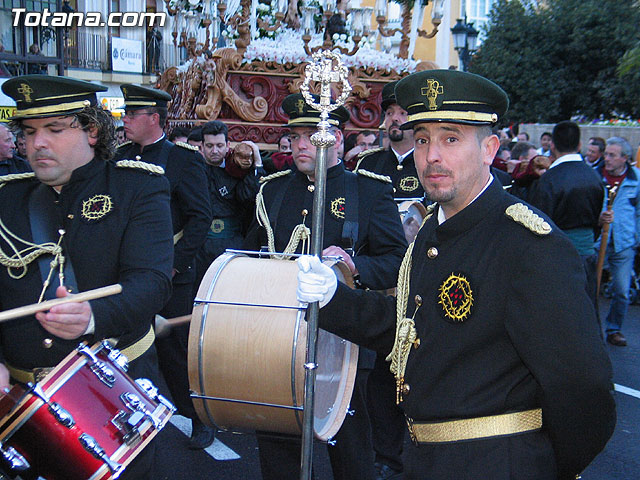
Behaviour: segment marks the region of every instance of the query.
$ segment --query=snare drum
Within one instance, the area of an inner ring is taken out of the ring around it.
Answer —
[[[175,409],[147,379],[133,380],[125,374],[127,359],[105,341],[90,347],[83,343],[71,353],[41,381],[26,389],[19,385],[14,386],[0,401],[0,452],[10,473],[33,478],[41,477],[47,480],[92,480],[118,478],[127,466],[166,424]]]
[[[233,253],[226,253],[215,260],[207,271],[199,288],[191,322],[188,352],[189,378],[194,406],[203,423],[226,430],[249,431],[257,430],[289,434],[301,434],[304,382],[304,368],[307,340],[305,310],[296,299],[298,265],[294,261],[251,258]],[[336,434],[343,422],[351,397],[356,372],[358,352],[357,346],[323,330],[318,330],[317,363],[314,404],[314,431],[316,438],[326,441]],[[353,286],[349,271],[344,263],[334,263],[333,268],[344,282]],[[198,303],[199,299],[209,303]]]

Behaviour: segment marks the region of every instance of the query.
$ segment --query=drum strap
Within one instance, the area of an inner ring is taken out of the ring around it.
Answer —
[[[342,245],[345,250],[352,250],[348,253],[353,256],[355,252],[355,246],[358,236],[358,231],[359,225],[358,221],[359,211],[359,196],[357,175],[350,172],[345,171],[345,218],[342,231]]]
[[[58,195],[51,187],[41,183],[34,190],[29,199],[29,215],[33,241],[37,244],[43,244],[55,242],[63,234],[60,230],[56,220],[60,217],[55,204]],[[51,282],[51,274],[59,262],[60,268],[60,281],[73,291],[78,291],[75,274],[69,257],[56,255],[53,261],[50,255],[43,255],[38,258],[39,267],[44,287],[44,299],[48,300],[56,298],[57,282]]]
[[[289,186],[295,175],[289,175],[289,177],[285,185],[284,185],[279,189],[274,197],[273,203],[269,213],[269,218],[272,219],[272,228],[275,233],[278,220],[279,212],[281,208],[284,197],[289,187]]]
[[[175,144],[165,138],[159,154],[154,163],[162,167],[166,173],[169,154],[171,149]]]

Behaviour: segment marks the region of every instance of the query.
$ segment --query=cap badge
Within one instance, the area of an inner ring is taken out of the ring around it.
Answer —
[[[296,103],[297,111],[298,109],[298,114],[302,115],[304,113],[305,109],[306,102],[302,99],[299,99]]]
[[[83,218],[90,221],[99,219],[105,216],[112,210],[113,206],[112,200],[109,195],[98,194],[82,202],[82,210],[81,214]]]
[[[339,197],[331,201],[331,207],[330,205],[331,212],[336,218],[341,219],[345,218],[345,197]]]
[[[32,102],[31,94],[33,93],[33,90],[28,84],[22,83],[20,87],[17,91],[24,96],[24,101],[30,103]]]
[[[127,87],[123,87],[121,88],[123,95],[124,96],[126,97],[128,95],[128,91]]]
[[[443,88],[436,79],[427,79],[427,87],[423,87],[421,90],[421,94],[427,98],[429,103],[428,108],[431,110],[437,110],[438,106],[436,102],[438,95],[443,94]]]
[[[452,273],[443,283],[439,289],[439,299],[438,303],[442,305],[446,319],[450,320],[457,323],[466,320],[470,314],[473,301],[473,295],[469,281],[462,275]]]

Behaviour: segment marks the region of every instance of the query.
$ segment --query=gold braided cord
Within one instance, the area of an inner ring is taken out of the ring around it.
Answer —
[[[273,230],[269,220],[268,213],[264,201],[263,190],[266,184],[271,180],[285,176],[291,173],[290,169],[282,171],[261,178],[259,182],[261,185],[256,197],[256,217],[260,226],[264,228],[267,234],[267,241],[269,252],[275,252],[275,240]],[[292,244],[293,236],[289,243]]]
[[[390,370],[395,376],[397,380],[403,379],[407,363],[409,350],[415,339],[415,325],[413,319],[406,318],[406,313],[408,302],[410,282],[410,276],[412,260],[412,254],[415,242],[411,243],[406,252],[399,270],[396,300],[396,333],[393,347],[391,353],[386,357],[386,361],[391,361]],[[410,343],[408,340],[414,337]]]
[[[0,183],[3,183],[13,181],[26,179],[35,177],[35,173],[33,172],[24,172],[26,173],[11,174],[0,176]]]
[[[415,344],[417,337],[414,318],[407,318],[406,314],[407,310],[410,287],[410,277],[412,265],[412,254],[415,244],[415,240],[409,245],[400,267],[398,278],[396,301],[396,333],[392,350],[385,360],[391,362],[390,366],[390,370],[394,375],[396,379],[397,391],[396,403],[399,404],[402,400],[402,387],[404,383],[404,377],[411,347]],[[420,230],[433,213],[433,209],[431,209],[431,213],[424,218],[420,227]],[[417,304],[413,316],[414,317],[420,305]]]
[[[355,172],[361,175],[387,183],[391,184],[392,180],[389,176],[377,174],[367,170],[361,169],[359,169]]]
[[[117,167],[138,169],[161,175],[162,175],[166,172],[163,167],[153,164],[145,162],[132,160],[121,160],[116,162]]]
[[[8,256],[0,247],[0,264],[7,267],[8,275],[12,278],[17,280],[23,278],[26,274],[28,270],[28,265],[40,256],[44,254],[50,254],[54,257],[50,264],[50,270],[43,286],[38,303],[42,301],[46,290],[49,285],[54,269],[59,266],[59,277],[62,286],[64,277],[63,271],[65,259],[62,253],[61,242],[65,232],[61,229],[58,243],[46,242],[42,244],[36,244],[20,238],[8,229],[0,218],[0,236],[9,246],[14,255]],[[14,174],[1,177],[2,178],[13,177],[12,180],[30,178],[35,175],[32,173],[28,174]],[[12,239],[25,245],[27,247],[19,251]],[[15,273],[11,270],[20,268],[23,270],[19,273]],[[4,187],[5,183],[0,183],[0,188]]]

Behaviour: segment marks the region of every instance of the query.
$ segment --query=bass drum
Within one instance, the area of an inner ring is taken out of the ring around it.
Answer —
[[[188,351],[189,380],[194,406],[203,423],[226,430],[239,431],[263,431],[301,435],[304,397],[304,364],[306,360],[307,324],[304,318],[306,309],[296,300],[298,266],[295,261],[251,258],[239,254],[225,253],[216,259],[209,268],[199,288],[190,328]],[[314,418],[315,437],[325,442],[335,435],[342,424],[351,398],[356,372],[358,353],[357,346],[323,330],[318,331]],[[353,287],[352,277],[344,263],[329,262],[340,280]]]

